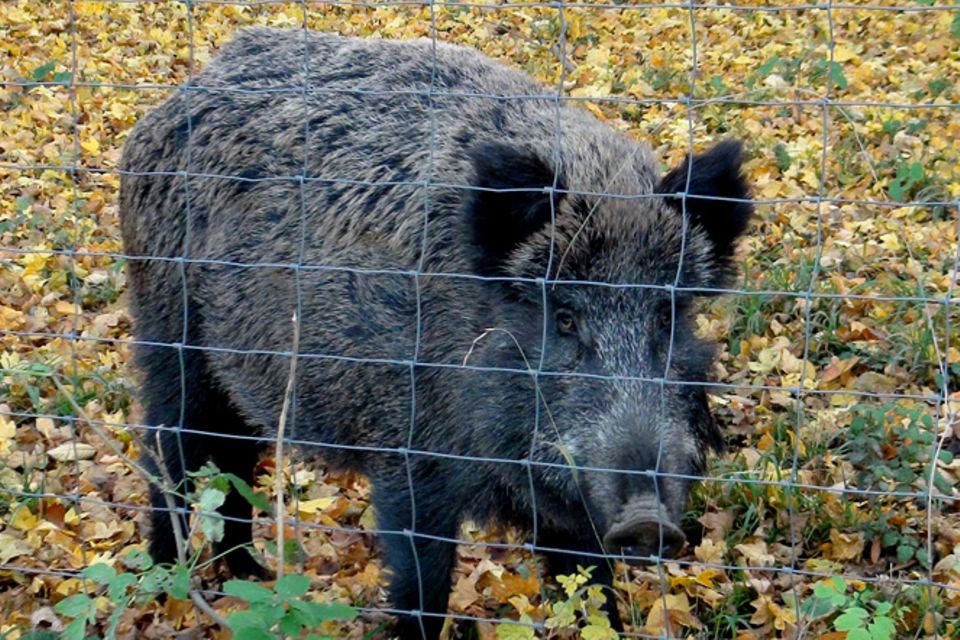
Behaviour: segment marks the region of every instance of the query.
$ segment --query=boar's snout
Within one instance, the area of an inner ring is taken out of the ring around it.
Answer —
[[[604,536],[603,543],[607,552],[629,556],[657,556],[665,558],[674,558],[685,544],[685,535],[674,523],[670,522],[666,508],[650,498],[638,498],[630,501],[624,506],[617,521]]]

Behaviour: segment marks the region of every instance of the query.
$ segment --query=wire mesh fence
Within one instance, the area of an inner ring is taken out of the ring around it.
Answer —
[[[609,633],[574,579],[577,563],[607,572],[627,637],[956,637],[960,602],[960,516],[957,509],[959,340],[955,329],[960,181],[958,177],[960,5],[922,2],[822,3],[357,2],[65,0],[4,4],[0,144],[0,369],[0,574],[5,638],[61,628],[75,618],[89,631],[166,638],[188,628],[208,637],[238,601],[226,598],[208,542],[253,523],[255,550],[273,572],[307,576],[317,598],[354,604],[360,618],[324,623],[332,637],[390,636],[395,626],[384,614],[409,614],[424,634],[447,615],[457,638],[474,622],[483,637]],[[459,269],[460,246],[477,242],[448,216],[475,201],[509,209],[517,201],[540,209],[549,223],[538,272]],[[747,202],[737,194],[691,191],[699,176],[693,156],[725,137],[742,140],[754,216],[732,255],[736,279],[693,278],[712,216]],[[500,114],[500,143],[539,141],[548,176],[536,184],[516,183],[518,170],[481,185],[466,164],[474,113]],[[146,570],[127,554],[147,548],[150,515],[159,511],[183,514],[187,526],[176,546],[188,585],[162,604],[134,597],[174,587],[144,585]],[[389,81],[380,86],[311,39],[316,32],[360,36],[366,41],[423,39],[418,59],[378,65]],[[204,69],[240,27],[284,27],[295,45],[287,67]],[[164,245],[164,226],[153,227],[139,253],[122,244],[119,183],[161,194],[140,212],[183,227]],[[583,152],[576,140],[622,140],[586,132],[580,118],[593,118],[653,148],[640,162],[628,144],[610,172],[587,180],[576,153],[595,154],[598,167],[621,146]],[[620,214],[655,221],[639,228],[651,249],[603,271],[604,236],[595,226]],[[541,82],[479,91],[471,57],[452,69],[445,42],[475,49]],[[632,544],[609,548],[603,535],[635,500],[639,486],[657,502],[655,526]],[[70,612],[56,605],[78,594],[105,596],[88,569],[100,563],[137,576],[111,604]],[[202,471],[190,500],[151,501],[145,475],[179,494],[187,487],[160,470],[197,469],[205,451],[220,469]],[[726,445],[701,469],[692,463],[710,444],[689,416],[705,391]],[[206,150],[226,140],[245,141],[268,135],[275,155],[219,165]],[[228,104],[265,113],[288,109],[277,129],[238,119],[208,130],[208,113]],[[173,131],[178,152],[122,164],[122,145]],[[429,607],[449,585],[433,550],[456,544],[448,611]],[[257,206],[216,223],[216,204],[239,201],[257,193]],[[417,579],[398,605],[385,562]],[[137,137],[132,126],[168,99],[180,102]],[[655,191],[653,174],[679,170],[681,188]],[[332,129],[351,143],[364,128],[387,140],[333,146]],[[392,86],[407,64],[424,71],[410,86]],[[163,412],[140,406],[140,388],[165,400]],[[578,241],[593,248],[583,268],[571,266]],[[137,275],[139,315],[131,319],[129,280]],[[690,355],[699,342],[716,343],[716,357]],[[557,336],[573,332],[580,344],[570,356]],[[236,507],[239,492],[256,507],[252,520]],[[507,527],[482,521],[495,502]],[[246,476],[255,494],[219,472]],[[679,225],[678,246],[657,245]],[[169,319],[170,331],[141,329]],[[318,215],[327,201],[341,217]],[[679,494],[682,514],[667,514]],[[534,112],[540,121],[508,121]]]

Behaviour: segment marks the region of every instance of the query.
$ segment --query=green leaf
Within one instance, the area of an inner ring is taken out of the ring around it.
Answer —
[[[777,162],[778,167],[782,172],[788,170],[792,163],[792,159],[786,149],[785,145],[779,143],[774,146],[774,152]]]
[[[257,628],[268,632],[272,625],[273,619],[260,615],[249,610],[231,612],[227,617],[227,621],[231,629],[235,631],[244,628]]]
[[[207,488],[200,494],[199,504],[201,511],[208,513],[216,513],[217,509],[222,506],[225,501],[226,496],[224,492],[217,489]]]
[[[781,60],[779,56],[775,55],[760,67],[759,66],[757,73],[762,76],[766,76],[770,74],[776,66]]]
[[[185,600],[189,597],[190,583],[190,575],[187,567],[180,565],[176,565],[171,572],[171,579],[166,588],[167,593],[177,600]]]
[[[53,60],[34,69],[32,76],[35,81],[40,82],[44,81],[49,74],[53,71],[57,63]]]
[[[808,599],[803,602],[800,608],[805,619],[812,620],[818,620],[827,616],[833,613],[837,610],[837,606],[833,604],[831,598],[814,597]]]
[[[108,624],[105,636],[106,640],[116,640],[117,634],[117,629],[125,611],[125,606],[117,606],[108,618]]]
[[[72,79],[72,72],[66,71],[54,73],[53,78],[54,81],[60,83],[69,83]]]
[[[951,23],[950,31],[953,37],[960,38],[960,12],[955,12],[953,17]]]
[[[496,636],[498,640],[535,640],[536,636],[534,630],[531,626],[522,625],[510,622],[504,622],[496,626]]]
[[[126,599],[128,588],[138,583],[138,577],[129,573],[124,573],[116,576],[110,583],[108,589],[108,595],[111,601],[117,604]]]
[[[201,513],[201,528],[206,538],[214,542],[218,542],[223,539],[225,523],[223,519],[218,516],[210,514],[216,514],[219,507],[224,503],[226,496],[224,492],[217,489],[208,487],[201,494],[199,502]]]
[[[295,610],[291,610],[279,620],[279,624],[280,630],[284,635],[294,637],[298,636],[305,626],[305,618],[301,612]]]
[[[916,182],[921,181],[924,176],[924,172],[922,164],[919,162],[914,162],[910,165],[909,172],[909,176],[912,182]]]
[[[275,640],[276,636],[263,629],[256,627],[245,627],[234,630],[232,638],[234,640]]]
[[[939,471],[934,474],[934,486],[946,495],[951,495],[953,490],[953,483],[944,476]]]
[[[321,622],[339,620],[349,621],[355,619],[358,614],[357,610],[352,606],[342,603],[325,603],[322,607]]]
[[[274,598],[274,592],[259,584],[242,580],[229,580],[223,584],[223,589],[226,594],[244,601],[248,603],[271,603]]]
[[[290,603],[290,606],[304,613],[310,617],[311,626],[315,626],[323,622],[335,620],[353,620],[357,615],[357,610],[346,604],[334,602],[328,603],[319,603],[308,601],[296,600]]]
[[[80,618],[69,623],[64,629],[60,636],[60,640],[84,640],[86,633],[86,619]]]
[[[830,585],[821,583],[822,584],[817,584],[814,588],[814,595],[818,598],[825,599],[829,599],[836,594],[836,590]]]
[[[303,596],[310,588],[310,578],[301,575],[287,574],[277,581],[274,588],[277,594],[281,596],[284,600],[291,600]]]
[[[272,507],[271,503],[265,495],[253,491],[249,484],[237,476],[231,473],[224,473],[223,475],[230,483],[233,487],[249,504],[258,509],[272,515]]]
[[[848,88],[848,82],[843,73],[842,65],[836,62],[830,61],[830,67],[829,78],[834,85],[843,91]]]
[[[913,558],[916,550],[915,546],[908,544],[902,544],[897,547],[897,556],[898,562],[902,564],[907,562]]]
[[[871,640],[890,640],[895,637],[896,627],[893,621],[887,617],[877,617],[868,627]]]
[[[28,197],[21,196],[16,198],[15,203],[15,209],[17,213],[23,213],[30,208],[33,203],[33,199]]]
[[[75,594],[59,602],[54,606],[54,610],[62,615],[74,618],[85,616],[90,611],[91,607],[95,607],[93,600],[88,596],[84,594]]]
[[[852,607],[836,618],[834,622],[834,627],[839,631],[850,631],[858,629],[863,629],[865,626],[865,620],[869,617],[869,613],[864,609],[860,607]]]
[[[85,577],[101,585],[107,584],[117,575],[115,570],[109,565],[98,563],[85,568],[82,573]]]
[[[581,629],[581,637],[585,640],[617,640],[620,636],[614,631],[608,627],[590,624]]]

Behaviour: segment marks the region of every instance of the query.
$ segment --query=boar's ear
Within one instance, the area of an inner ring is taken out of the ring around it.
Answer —
[[[686,207],[691,223],[698,225],[704,230],[712,243],[715,257],[724,263],[733,255],[735,241],[745,230],[753,211],[749,198],[749,187],[741,172],[741,144],[736,141],[723,141],[704,153],[694,155],[691,163],[689,156],[678,166],[663,177],[655,192],[665,194],[678,194],[687,193]],[[681,197],[666,198],[667,203],[679,212],[683,211],[683,201]]]
[[[551,224],[559,197],[555,195],[552,207],[550,192],[544,188],[554,187],[554,169],[539,155],[530,149],[499,143],[484,143],[473,149],[470,155],[474,176],[471,184],[479,189],[471,189],[466,197],[465,208],[466,224],[475,250],[474,265],[480,275],[509,275],[504,270],[504,263],[514,249],[536,232]],[[564,189],[563,181],[558,179],[557,188]]]

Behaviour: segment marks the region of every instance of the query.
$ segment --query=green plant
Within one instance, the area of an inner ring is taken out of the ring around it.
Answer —
[[[783,172],[787,171],[790,167],[792,163],[792,159],[787,150],[786,146],[782,143],[777,143],[774,147],[774,154],[776,158],[778,167],[782,173]]]
[[[93,593],[77,593],[55,605],[55,612],[71,619],[60,637],[66,640],[81,640],[87,636],[87,626],[96,623],[105,603],[109,612],[103,637],[110,640],[116,637],[117,626],[124,611],[133,605],[165,594],[181,601],[191,597],[191,574],[199,559],[200,549],[189,551],[184,563],[170,566],[154,564],[149,556],[142,552],[131,552],[122,561],[128,570],[119,572],[114,567],[104,564],[95,564],[85,569],[80,575],[96,585]],[[352,607],[339,603],[319,603],[304,599],[311,584],[308,577],[297,575],[288,575],[279,579],[272,588],[251,582],[232,580],[224,584],[224,593],[242,600],[248,609],[230,614],[226,620],[237,640],[250,640],[276,637],[276,630],[293,637],[322,638],[312,631],[328,620],[352,620],[358,614]],[[235,475],[221,472],[212,465],[207,465],[191,475],[197,487],[188,498],[199,507],[198,522],[206,543],[218,541],[223,538],[223,520],[216,514],[231,489],[236,491],[255,507],[270,513],[271,505],[268,500]]]
[[[567,576],[558,576],[557,580],[563,589],[564,596],[553,604],[551,613],[543,625],[550,631],[577,629],[584,640],[615,640],[619,635],[612,629],[609,619],[603,610],[606,600],[602,585],[588,584],[594,567],[577,566],[578,573]],[[526,613],[521,613],[520,622],[524,624],[508,623],[499,625],[496,631],[498,640],[532,640],[536,637],[532,618]]]
[[[740,632],[751,628],[750,618],[756,610],[749,605],[756,599],[756,591],[744,583],[739,581],[734,583],[730,594],[716,607],[707,610],[703,618],[704,625],[710,638],[736,638]]]
[[[349,621],[356,617],[357,611],[348,605],[340,603],[321,603],[303,599],[310,587],[310,579],[301,575],[286,575],[277,580],[272,589],[257,583],[240,580],[229,580],[224,585],[224,593],[244,601],[248,608],[228,615],[227,620],[233,633],[233,640],[271,640],[277,637],[278,631],[290,637],[300,637],[303,633],[310,640],[327,637],[309,631],[329,621]]]
[[[909,199],[910,194],[914,192],[916,186],[923,183],[925,176],[923,165],[918,161],[908,162],[902,159],[897,165],[895,178],[889,182],[888,188],[888,192],[891,198],[899,202],[903,202]]]
[[[897,623],[904,612],[889,602],[880,600],[880,596],[875,590],[868,588],[860,592],[850,589],[841,577],[836,576],[815,586],[813,596],[801,604],[800,611],[806,620],[814,621],[836,616],[831,623],[837,632],[845,632],[847,640],[891,640],[895,637]]]
[[[853,408],[854,416],[845,434],[846,441],[839,449],[839,454],[854,465],[856,472],[855,481],[858,488],[884,492],[906,492],[927,491],[932,468],[933,485],[946,495],[953,495],[954,489],[948,478],[932,464],[931,455],[936,437],[933,419],[922,407],[910,407],[895,402],[882,405],[858,405]],[[867,541],[879,541],[882,549],[894,549],[898,563],[904,564],[914,559],[928,567],[930,560],[922,541],[926,534],[901,517],[898,522],[892,524],[888,515],[891,504],[898,502],[893,498],[871,495],[869,499],[872,515],[861,527]],[[953,453],[943,449],[939,454],[939,459],[947,463],[953,461]]]
[[[178,599],[187,599],[189,591],[189,569],[183,566],[166,567],[154,564],[148,555],[134,550],[121,559],[127,571],[118,572],[114,567],[104,564],[94,564],[84,569],[80,575],[96,584],[94,595],[79,593],[68,597],[56,604],[54,608],[57,613],[72,619],[66,626],[60,637],[63,640],[81,640],[86,637],[87,625],[97,622],[100,596],[105,597],[110,609],[103,638],[110,640],[116,637],[117,626],[124,611],[132,605],[152,599],[163,593]]]
[[[854,415],[846,435],[846,441],[840,448],[840,454],[857,468],[857,483],[858,487],[882,491],[907,491],[926,490],[931,462],[931,452],[936,437],[933,417],[921,407],[910,407],[897,403],[889,403],[882,405],[855,405],[852,410]],[[936,488],[947,495],[953,495],[953,485],[939,469],[934,469],[933,480]],[[950,451],[942,450],[939,454],[941,460],[949,464],[954,458]]]

